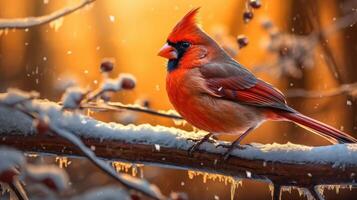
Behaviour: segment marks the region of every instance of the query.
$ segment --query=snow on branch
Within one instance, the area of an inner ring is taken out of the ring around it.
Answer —
[[[44,107],[37,105],[34,99],[35,97],[33,93],[28,93],[15,89],[9,89],[8,93],[0,94],[0,107],[10,110],[16,111],[26,116],[28,120],[32,123],[31,128],[34,127],[37,134],[52,134],[59,137],[60,139],[64,139],[69,145],[73,145],[81,154],[87,158],[100,169],[127,189],[131,191],[135,191],[148,197],[151,199],[160,200],[165,198],[160,191],[155,185],[152,185],[144,180],[138,179],[125,174],[117,174],[114,169],[110,167],[107,163],[97,158],[93,151],[82,142],[81,139],[70,131],[66,129],[67,123],[57,115],[65,114],[63,108],[58,106],[56,108],[50,105]],[[83,94],[78,90],[69,90],[64,96],[65,101],[64,102],[71,105],[64,109],[72,108],[73,104],[77,105],[81,99],[78,94]],[[7,118],[4,113],[0,113],[0,118]],[[67,101],[65,99],[73,99]]]
[[[56,11],[47,15],[42,16],[38,17],[16,18],[14,19],[0,19],[0,29],[24,29],[48,23],[76,11],[77,10],[95,1],[96,0],[81,0],[78,4],[71,6],[66,7],[62,9]]]
[[[52,123],[57,125],[63,130],[81,139],[86,147],[92,147],[96,156],[112,161],[119,160],[168,167],[200,171],[242,178],[253,179],[272,182],[276,185],[301,187],[313,192],[312,188],[319,185],[337,185],[354,184],[357,179],[357,144],[342,144],[319,147],[312,147],[293,144],[256,144],[246,145],[246,149],[236,149],[228,161],[223,161],[222,156],[228,143],[220,141],[215,141],[211,143],[205,143],[190,157],[186,151],[194,144],[190,139],[202,137],[205,133],[201,132],[187,132],[182,130],[160,126],[152,126],[147,124],[139,125],[123,125],[115,123],[105,123],[83,115],[77,112],[63,111],[59,105],[53,102],[41,100],[32,100],[28,103],[34,109],[47,116]],[[10,146],[23,151],[52,153],[57,155],[76,156],[83,156],[83,152],[78,149],[75,145],[56,135],[37,133],[33,127],[32,120],[21,112],[8,107],[0,106],[0,144]]]

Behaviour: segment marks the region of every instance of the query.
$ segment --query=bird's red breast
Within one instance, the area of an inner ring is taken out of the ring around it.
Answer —
[[[207,109],[202,104],[202,99],[197,97],[197,91],[194,89],[197,88],[200,83],[196,80],[190,80],[192,71],[185,69],[176,69],[176,70],[168,74],[166,80],[166,87],[167,93],[171,103],[180,114],[190,123],[199,128],[203,130],[210,131],[220,132],[223,128],[222,123],[215,123],[209,115],[207,115]]]
[[[227,100],[227,101],[215,98],[216,95],[208,93],[207,86],[198,68],[193,69],[179,68],[167,74],[166,85],[167,94],[174,108],[191,124],[200,129],[217,134],[221,133],[230,134],[238,134],[243,132],[251,126],[254,126],[257,121],[261,121],[263,118],[257,110],[249,106],[241,105]]]

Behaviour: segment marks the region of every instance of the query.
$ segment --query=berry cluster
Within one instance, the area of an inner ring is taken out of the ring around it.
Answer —
[[[252,20],[254,16],[253,11],[255,9],[259,9],[261,6],[262,5],[260,0],[247,0],[246,4],[246,8],[244,12],[243,13],[243,20],[246,24],[247,23]]]

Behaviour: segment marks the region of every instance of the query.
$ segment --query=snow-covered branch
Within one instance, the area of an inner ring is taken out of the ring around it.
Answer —
[[[186,152],[193,143],[189,139],[201,137],[206,133],[200,132],[188,132],[178,129],[159,126],[153,126],[146,124],[137,126],[133,125],[126,126],[115,123],[105,123],[75,112],[63,111],[57,103],[39,100],[31,100],[31,105],[35,110],[39,110],[62,129],[72,133],[80,138],[87,147],[92,147],[96,156],[110,160],[121,160],[168,167],[186,169],[225,175],[236,177],[269,181],[281,186],[295,186],[310,189],[318,185],[333,185],[354,184],[357,179],[357,144],[343,144],[320,147],[311,147],[293,144],[257,144],[247,145],[245,149],[238,149],[233,152],[231,157],[227,162],[221,159],[225,148],[217,145],[228,143],[216,141],[212,143],[205,143],[191,156]],[[0,144],[14,147],[23,151],[52,153],[57,155],[82,156],[82,152],[74,145],[65,140],[54,135],[36,133],[31,120],[21,112],[5,107],[0,107]]]
[[[35,98],[39,95],[34,92],[28,93],[15,89],[8,89],[9,93],[0,94],[0,106],[2,108],[19,112],[25,116],[32,122],[32,125],[35,129],[36,134],[52,134],[57,136],[76,148],[82,156],[84,156],[100,169],[127,189],[131,191],[135,191],[153,199],[159,200],[164,199],[164,197],[156,186],[149,183],[144,180],[139,179],[123,174],[117,174],[114,169],[110,167],[107,163],[97,158],[93,151],[83,143],[81,139],[70,131],[66,129],[66,123],[62,120],[55,120],[58,114],[64,114],[63,108],[68,109],[74,109],[82,99],[83,95],[82,90],[72,88],[65,93],[64,98],[64,103],[63,107],[57,106],[57,109],[51,106],[47,107],[36,105]],[[5,117],[0,114],[0,118]],[[46,109],[50,108],[50,112]]]
[[[48,23],[76,11],[77,10],[95,1],[96,0],[81,0],[78,4],[71,6],[66,7],[62,9],[56,11],[47,15],[36,17],[19,18],[11,19],[0,19],[0,29],[23,29]]]

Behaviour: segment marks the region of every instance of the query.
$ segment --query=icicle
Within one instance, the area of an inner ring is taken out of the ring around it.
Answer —
[[[316,186],[316,188],[317,192],[321,194],[322,196],[324,193],[324,189],[325,187],[321,185],[320,186]]]
[[[229,178],[233,179],[231,185],[231,200],[235,199],[234,198],[234,196],[236,189],[240,186],[242,186],[242,180],[238,179],[235,179],[231,177]]]
[[[71,160],[70,162],[67,157],[57,157],[56,156],[55,161],[58,162],[60,168],[67,167],[71,164]]]
[[[93,111],[89,108],[86,110],[86,112],[87,110],[86,115],[90,117],[92,113],[93,115],[94,111]]]
[[[221,182],[227,185],[228,183],[231,184],[231,200],[233,200],[235,192],[238,187],[242,185],[242,183],[241,179],[237,179],[229,176],[226,176],[218,174],[212,174],[205,172],[193,171],[189,170],[188,173],[189,178],[192,179],[196,176],[198,176],[202,175],[203,177],[203,183],[207,183],[207,180],[209,180]]]
[[[136,164],[126,163],[117,161],[113,161],[112,164],[113,168],[118,172],[122,172],[129,173],[129,171],[132,175],[133,176],[137,176],[140,170],[140,175],[143,176],[143,171],[140,169],[145,165],[141,164]]]
[[[290,193],[291,194],[292,187],[290,186],[283,186],[285,187],[281,187],[281,191],[286,191]]]
[[[271,194],[272,200],[273,198],[274,189],[275,189],[273,184],[269,184],[268,187],[269,185],[269,190]]]
[[[112,162],[112,165],[117,172],[125,172],[127,173],[132,166],[132,164],[130,163],[126,163],[117,161],[113,161],[115,162]]]
[[[306,196],[306,192],[305,189],[301,188],[296,188],[297,192],[298,190],[299,197],[304,196],[302,195]]]
[[[187,124],[188,123],[184,120],[180,119],[173,119],[174,124],[177,126],[183,126]]]
[[[340,194],[339,193],[341,186],[339,185],[335,185],[336,194]]]
[[[143,166],[144,166],[143,163],[141,167],[139,167],[140,174],[140,178],[143,179],[144,177],[144,170]]]
[[[63,23],[64,18],[62,17],[49,23],[49,26],[55,30],[57,32],[62,25]]]
[[[38,157],[38,154],[34,153],[27,153],[25,154],[27,157],[31,157],[34,158]]]
[[[134,176],[135,177],[138,173],[138,169],[136,165],[134,164],[132,167],[132,176]]]
[[[188,170],[188,175],[189,179],[193,179],[194,177],[195,175],[196,177],[195,171]]]

